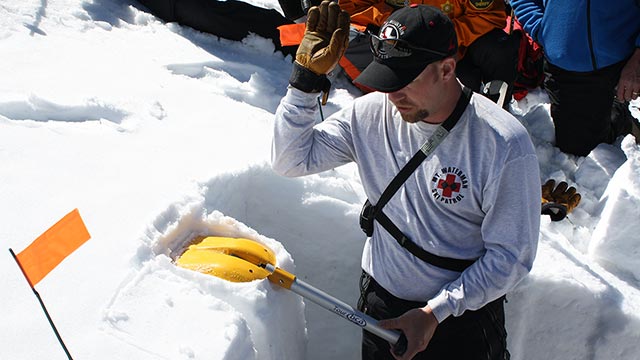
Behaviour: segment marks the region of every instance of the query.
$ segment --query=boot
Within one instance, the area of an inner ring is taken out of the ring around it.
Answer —
[[[615,141],[619,136],[623,136],[631,133],[632,129],[632,125],[636,119],[634,119],[629,110],[629,102],[622,102],[614,100],[612,105],[611,116],[611,134],[610,136],[611,142]]]

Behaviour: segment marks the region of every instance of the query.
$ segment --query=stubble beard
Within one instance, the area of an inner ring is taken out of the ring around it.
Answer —
[[[410,114],[402,114],[401,112],[401,116],[404,121],[408,123],[417,123],[423,121],[427,118],[428,118],[430,114],[428,110],[424,109],[419,109],[415,112]]]

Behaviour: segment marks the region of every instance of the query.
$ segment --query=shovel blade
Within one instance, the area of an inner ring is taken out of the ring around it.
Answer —
[[[275,253],[265,246],[255,241],[247,239],[209,236],[201,241],[190,246],[181,256],[176,259],[176,264],[181,267],[218,277],[233,282],[247,282],[266,278],[270,273],[259,265],[269,264],[275,265],[276,260]]]

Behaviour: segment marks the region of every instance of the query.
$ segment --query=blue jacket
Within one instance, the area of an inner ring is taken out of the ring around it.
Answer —
[[[640,0],[511,0],[511,5],[517,18],[527,33],[544,48],[545,56],[551,64],[570,71],[589,72],[626,60],[640,44]]]

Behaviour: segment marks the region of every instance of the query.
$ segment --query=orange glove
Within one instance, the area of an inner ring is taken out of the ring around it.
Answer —
[[[577,193],[575,187],[568,187],[567,183],[563,181],[561,182],[555,188],[555,180],[549,179],[542,187],[541,213],[544,215],[549,215],[552,221],[559,221],[565,218],[567,214],[572,212],[578,205],[581,199],[581,195]]]

